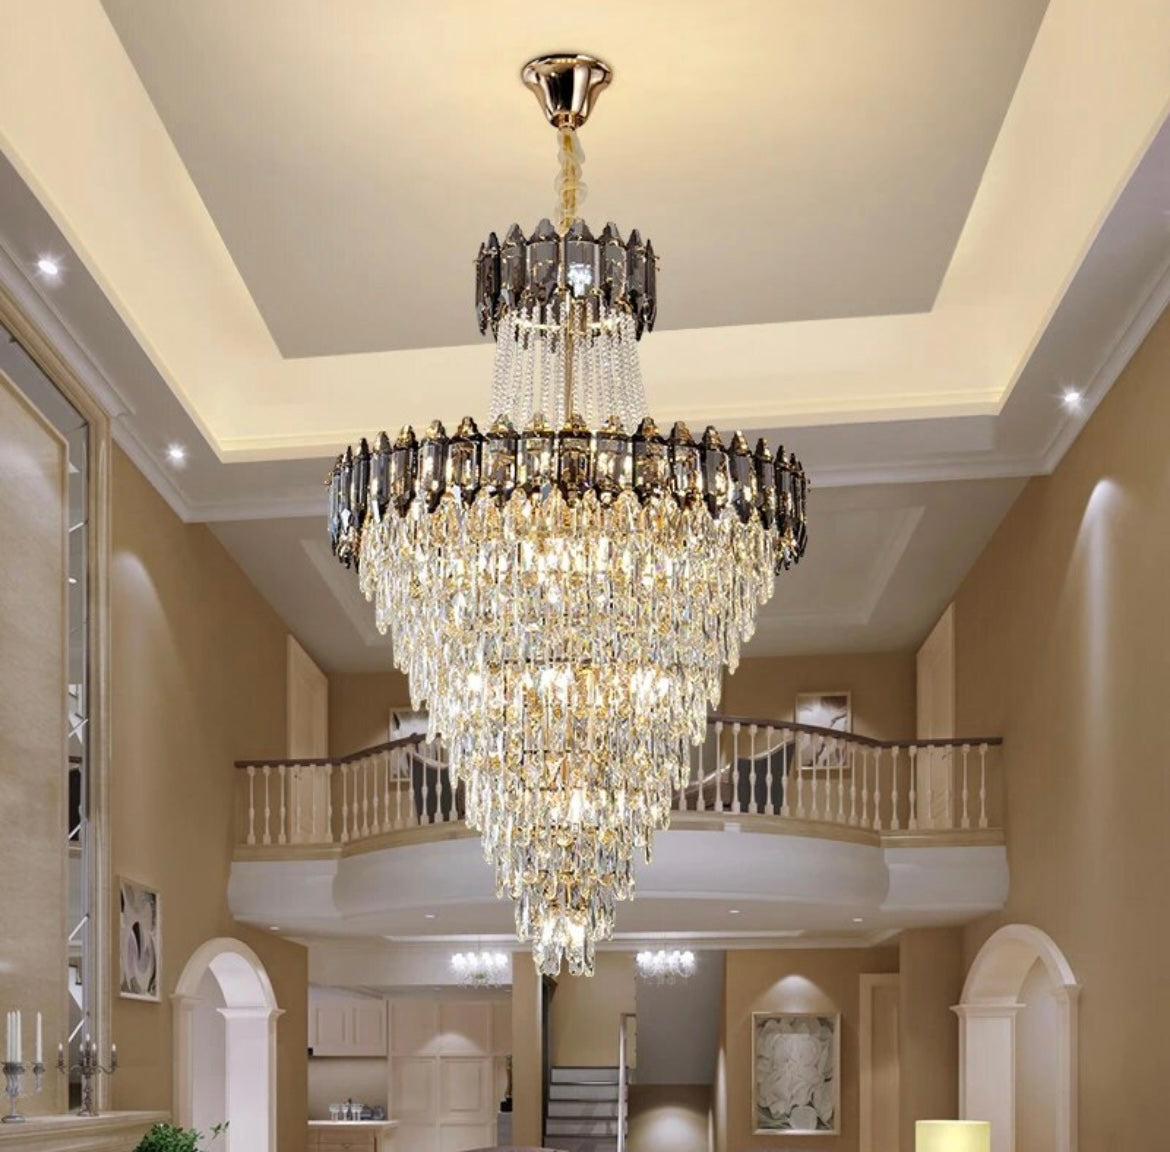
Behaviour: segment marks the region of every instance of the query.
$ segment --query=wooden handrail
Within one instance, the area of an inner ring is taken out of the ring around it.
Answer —
[[[718,713],[708,716],[708,724],[721,722],[726,726],[737,723],[743,728],[751,726],[768,727],[815,735],[821,735],[876,748],[889,749],[910,747],[923,748],[998,746],[1003,744],[1003,737],[985,737],[930,739],[881,740],[859,734],[783,720],[736,716]]]
[[[361,760],[374,755],[425,742],[425,738],[421,733],[386,742],[339,757],[286,759],[282,758],[240,760],[234,761],[234,766],[239,769],[283,766],[288,767],[338,765]]]
[[[1002,737],[984,737],[929,739],[883,740],[859,734],[789,721],[716,713],[708,716],[708,726],[721,722],[727,728],[738,723],[742,729],[753,726],[809,735],[818,735],[876,749],[931,748],[973,748],[999,746],[1003,743]],[[425,742],[425,737],[420,733],[383,743],[339,757],[287,759],[280,758],[239,760],[235,761],[235,768],[294,767],[337,765],[352,763],[372,756]]]

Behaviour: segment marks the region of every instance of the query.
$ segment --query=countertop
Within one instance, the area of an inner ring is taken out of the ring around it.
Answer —
[[[386,1131],[397,1127],[399,1122],[392,1119],[383,1120],[335,1121],[327,1119],[323,1120],[316,1120],[310,1119],[307,1124],[312,1128],[347,1130],[369,1130]]]

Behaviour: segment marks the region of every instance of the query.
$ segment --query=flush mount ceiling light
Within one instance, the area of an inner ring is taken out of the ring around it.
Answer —
[[[603,61],[579,54],[530,61],[521,74],[559,134],[558,221],[542,220],[528,237],[515,224],[500,243],[493,232],[477,255],[475,303],[480,329],[497,340],[486,433],[466,416],[451,436],[437,420],[418,438],[410,427],[345,452],[331,473],[330,531],[334,553],[346,566],[358,565],[362,591],[375,602],[377,628],[392,635],[395,662],[409,677],[413,707],[429,709],[429,738],[445,738],[453,778],[466,786],[466,813],[495,869],[497,893],[515,900],[517,935],[531,942],[541,972],[592,973],[595,943],[613,935],[616,902],[633,896],[635,855],[650,859],[652,835],[668,823],[672,791],[688,774],[688,746],[703,741],[708,710],[718,704],[723,666],[734,668],[778,573],[801,558],[806,542],[806,479],[797,458],[710,428],[696,441],[682,422],[664,436],[646,412],[636,341],[656,324],[657,266],[651,243],[610,223],[596,237],[579,217],[582,154],[576,134],[613,74]]]

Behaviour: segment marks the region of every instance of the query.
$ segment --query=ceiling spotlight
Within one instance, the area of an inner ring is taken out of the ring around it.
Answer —
[[[1074,411],[1080,411],[1083,401],[1083,393],[1076,389],[1070,387],[1065,389],[1062,394],[1062,403],[1067,410]]]
[[[41,256],[37,262],[37,269],[44,276],[51,279],[57,279],[61,273],[61,266],[58,260],[50,256]]]
[[[729,915],[739,915],[741,910],[737,908],[730,908],[729,911]]]
[[[852,917],[852,923],[859,924],[864,922],[863,917]]]
[[[179,466],[185,463],[187,456],[187,450],[183,445],[176,443],[172,443],[167,447],[166,452],[167,459],[172,465]]]
[[[269,926],[269,930],[275,932],[280,931],[280,926]]]
[[[436,919],[436,914],[432,912],[424,913],[425,919],[432,920]]]

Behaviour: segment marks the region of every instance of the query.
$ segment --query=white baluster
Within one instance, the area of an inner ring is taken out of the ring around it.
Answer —
[[[944,811],[945,815],[944,828],[952,829],[954,819],[953,796],[953,769],[952,748],[948,745],[941,753],[944,770],[943,776],[944,786]]]
[[[782,748],[782,794],[780,815],[786,818],[791,815],[790,792],[790,787],[792,779],[792,754],[794,747],[792,731],[786,728],[781,730]]]
[[[860,824],[864,827],[868,826],[868,810],[869,798],[868,775],[870,750],[867,746],[862,749],[863,761],[863,773],[861,795],[862,800],[860,818]]]
[[[900,750],[896,745],[892,751],[892,785],[891,808],[891,829],[895,831],[900,830],[899,797],[898,761]]]
[[[311,842],[320,843],[318,791],[319,773],[319,767],[315,765],[309,768],[310,786],[311,830]]]
[[[733,751],[731,771],[731,778],[733,791],[732,806],[733,813],[738,814],[742,812],[740,793],[741,789],[739,744],[741,725],[736,721],[733,725]]]
[[[716,764],[716,785],[715,808],[716,812],[722,812],[724,807],[722,792],[722,739],[723,725],[722,721],[717,721],[715,726],[716,736],[715,746]]]
[[[908,829],[913,830],[918,828],[917,807],[917,791],[916,768],[917,747],[912,744],[909,748],[910,775],[909,788],[909,808]]]
[[[968,805],[969,792],[968,777],[968,765],[969,745],[963,745],[961,750],[962,760],[962,806],[961,829],[970,829],[970,824]]]
[[[748,813],[759,814],[759,807],[757,793],[757,787],[756,736],[758,730],[756,724],[750,724],[749,729],[749,794]]]
[[[856,746],[851,743],[848,749],[849,771],[850,784],[849,786],[850,798],[848,824],[854,827],[857,823],[857,813],[856,802],[857,798],[856,765]]]
[[[677,796],[672,796],[672,808],[677,811],[683,812],[687,811],[687,803],[686,794],[689,787],[693,770],[693,765],[695,752],[689,745],[684,754],[686,758],[685,763],[685,772],[680,768],[678,784],[676,790]]]
[[[765,727],[765,746],[768,750],[766,754],[765,785],[765,804],[764,809],[765,813],[772,816],[776,816],[776,809],[774,795],[774,780],[773,758],[775,746],[775,731],[770,725]]]
[[[401,748],[390,751],[394,764],[395,786],[395,818],[394,825],[396,829],[403,827],[402,810],[402,796],[403,792],[401,767],[403,758]]]
[[[282,764],[279,767],[280,799],[278,834],[278,844],[284,845],[287,841],[286,830],[287,817],[286,798],[286,765]]]
[[[301,837],[301,787],[304,771],[303,767],[293,766],[290,771],[290,786],[292,793],[292,823],[289,830],[289,840],[293,842],[299,841]]]
[[[845,782],[844,778],[847,746],[843,738],[837,744],[835,759],[838,765],[836,770],[837,782],[837,821],[840,825],[845,823],[844,799],[845,791]]]
[[[935,758],[938,754],[936,749],[929,747],[918,749],[918,755],[924,758],[926,767],[923,774],[925,786],[925,800],[924,805],[926,816],[926,827],[933,829],[935,825],[933,806],[933,769],[935,762]],[[912,757],[915,752],[912,748]]]
[[[698,784],[696,802],[696,811],[704,812],[706,807],[705,794],[705,764],[704,753],[707,741],[705,739],[698,749],[697,757],[698,771]]]
[[[325,841],[332,844],[334,839],[333,828],[333,812],[332,789],[333,765],[329,763],[326,767],[326,834]]]
[[[817,760],[821,758],[817,755],[817,745],[815,741],[821,737],[814,737],[811,746],[813,750],[812,761],[811,789],[812,793],[812,804],[809,816],[814,820],[818,819],[820,815],[819,794],[819,776]]]
[[[264,777],[264,798],[265,802],[264,811],[264,831],[262,839],[262,843],[266,845],[271,844],[270,825],[270,817],[271,813],[270,800],[270,774],[271,770],[269,765],[264,765],[262,770]]]
[[[980,745],[980,813],[979,826],[982,830],[988,827],[988,820],[986,808],[986,757],[989,746],[985,743]]]
[[[874,751],[874,782],[873,805],[873,828],[877,831],[882,831],[881,810],[881,773],[882,747],[877,747]]]
[[[798,819],[803,819],[805,815],[804,794],[804,779],[805,773],[801,761],[801,746],[803,741],[808,739],[808,735],[804,733],[796,733],[796,761],[794,769],[797,783],[797,809],[796,814]]]
[[[429,812],[429,774],[425,759],[420,757],[421,764],[422,786],[421,794],[422,800],[420,819],[419,823],[433,823],[433,817]]]
[[[342,805],[342,820],[340,841],[344,844],[350,840],[349,830],[349,805],[348,801],[349,791],[349,767],[348,763],[341,763]]]
[[[391,826],[390,817],[390,759],[391,753],[387,751],[382,756],[384,792],[383,790],[382,820],[381,831],[384,833],[389,831]]]
[[[247,769],[248,783],[248,823],[247,844],[252,845],[256,844],[255,827],[255,765],[248,765]]]

